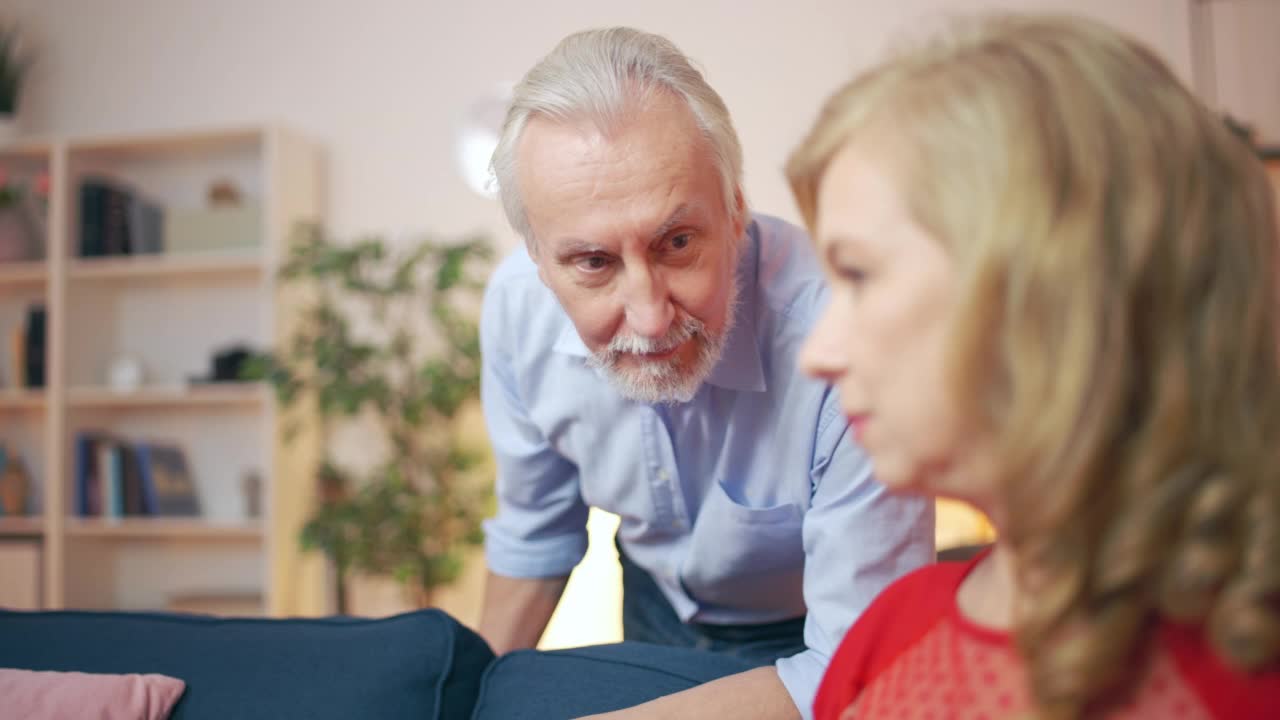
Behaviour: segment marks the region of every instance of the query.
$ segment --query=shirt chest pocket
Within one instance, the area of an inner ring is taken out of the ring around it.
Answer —
[[[720,483],[716,483],[702,504],[691,534],[689,551],[680,575],[686,590],[698,602],[730,608],[755,611],[780,620],[804,614],[803,587],[804,554],[802,536],[803,509],[794,502],[757,508],[735,501]]]

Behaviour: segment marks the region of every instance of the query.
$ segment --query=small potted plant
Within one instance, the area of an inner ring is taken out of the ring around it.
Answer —
[[[22,50],[18,27],[13,24],[0,24],[0,140],[10,139],[16,132],[16,118],[24,79],[32,61],[30,55]]]
[[[31,178],[19,178],[11,176],[5,166],[0,165],[0,263],[42,259],[43,253],[50,183],[48,172],[42,172]]]

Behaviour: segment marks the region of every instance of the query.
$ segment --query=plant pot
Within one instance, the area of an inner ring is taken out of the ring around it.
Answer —
[[[431,595],[429,591],[408,587],[389,576],[352,573],[346,584],[346,611],[349,615],[367,617],[384,617],[431,606]]]
[[[0,505],[3,509],[3,515],[20,516],[27,514],[28,497],[30,489],[30,478],[21,459],[16,456],[10,456],[0,477]]]

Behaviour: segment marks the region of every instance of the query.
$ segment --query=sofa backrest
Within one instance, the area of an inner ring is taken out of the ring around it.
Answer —
[[[494,656],[481,638],[439,610],[423,610],[385,618],[247,619],[161,613],[94,612],[72,611],[40,612],[0,611],[0,667],[97,673],[157,673],[185,680],[187,687],[172,716],[173,720],[332,718],[452,719],[469,717],[477,697],[481,675]]]

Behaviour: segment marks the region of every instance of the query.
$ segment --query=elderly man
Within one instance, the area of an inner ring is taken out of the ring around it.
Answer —
[[[573,34],[534,67],[518,85],[493,162],[507,216],[527,245],[504,261],[490,281],[482,316],[484,410],[499,468],[497,516],[486,523],[487,583],[480,632],[499,653],[536,644],[586,546],[587,507],[599,507],[621,516],[617,540],[624,579],[624,633],[627,639],[707,648],[746,657],[762,666],[623,712],[636,717],[792,717],[809,714],[812,697],[831,653],[855,617],[888,582],[933,558],[933,509],[921,500],[892,498],[876,483],[830,388],[799,376],[795,357],[825,298],[824,282],[806,236],[792,225],[748,212],[741,187],[741,150],[725,106],[686,57],[662,37],[619,28]]]

